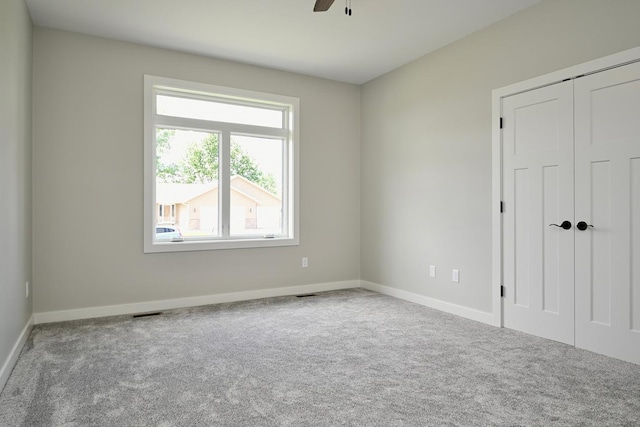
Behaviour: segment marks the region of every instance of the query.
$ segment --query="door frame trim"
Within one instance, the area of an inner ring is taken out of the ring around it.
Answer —
[[[558,83],[568,79],[572,79],[618,67],[640,61],[640,47],[637,47],[597,59],[496,89],[492,91],[492,312],[493,326],[504,327],[503,307],[500,287],[503,285],[502,215],[500,209],[502,198],[502,132],[500,126],[500,120],[502,116],[502,102],[503,98]]]

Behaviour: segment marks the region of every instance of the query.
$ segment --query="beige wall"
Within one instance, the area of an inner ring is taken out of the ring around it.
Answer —
[[[282,200],[267,191],[247,180],[241,177],[237,177],[232,180],[231,184],[232,190],[236,190],[242,192],[256,201],[260,206],[281,206]]]
[[[241,178],[235,178],[231,183],[231,191],[230,198],[231,206],[241,206],[245,207],[245,217],[254,221],[257,219],[257,214],[258,206],[265,207],[277,207],[281,206],[282,201],[268,192]],[[192,199],[188,202],[188,206],[184,205],[176,205],[176,214],[173,222],[180,225],[183,232],[191,229],[196,230],[200,230],[200,216],[202,207],[213,207],[218,205],[218,191],[217,187]],[[164,205],[163,215],[163,219],[159,217],[159,205],[156,203],[156,223],[170,223],[170,209],[171,205]]]
[[[364,85],[362,89],[361,209],[362,213],[361,244],[361,279],[488,312],[491,308],[491,279],[491,91],[503,86],[640,45],[640,0],[548,0],[539,4]],[[460,269],[460,283],[451,283],[451,269]],[[429,264],[437,265],[438,278],[428,278]]]
[[[189,225],[188,230],[199,230],[201,226],[201,222],[200,220],[202,213],[202,207],[216,207],[216,211],[217,209],[219,199],[218,189],[217,187],[212,190],[190,200],[187,207],[186,211],[188,211]],[[212,232],[214,230],[205,230],[208,232]],[[215,228],[217,232],[217,225],[214,225]]]
[[[358,279],[359,275],[359,204],[353,201],[359,198],[359,87],[325,80],[181,53],[36,27],[34,34],[34,114],[33,179],[34,205],[33,274],[36,312],[70,309]],[[143,212],[143,74],[148,74],[298,97],[301,105],[300,176],[301,245],[293,247],[258,249],[143,254],[142,226]],[[63,210],[49,210],[53,206],[74,206],[74,224],[67,224],[68,213]],[[309,256],[310,268],[300,269],[300,258]],[[122,208],[113,216],[111,206],[115,199]]]
[[[32,312],[31,298],[25,297],[25,282],[31,280],[31,83],[32,61],[32,24],[23,0],[2,0],[0,4],[0,200],[2,204],[0,211],[0,222],[2,229],[0,236],[0,371],[6,361],[22,330],[27,324]],[[4,385],[2,380],[7,372],[1,371],[0,391]]]
[[[176,204],[176,210],[175,225],[179,226],[181,230],[188,230],[189,226],[189,218],[190,214],[188,205],[180,204]]]

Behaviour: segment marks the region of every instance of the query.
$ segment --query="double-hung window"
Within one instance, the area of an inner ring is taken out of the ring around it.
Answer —
[[[298,245],[297,175],[298,120],[299,100],[295,98],[146,75],[144,83],[145,108],[144,127],[145,146],[144,227],[144,252],[162,252]],[[174,231],[170,234],[163,232],[167,225]]]

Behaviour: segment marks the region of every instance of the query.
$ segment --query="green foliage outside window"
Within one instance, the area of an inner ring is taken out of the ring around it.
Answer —
[[[156,174],[158,181],[166,183],[182,183],[187,184],[206,183],[218,180],[219,176],[219,147],[218,134],[211,134],[199,144],[191,144],[187,149],[185,156],[176,163],[166,163],[162,157],[171,151],[171,140],[175,134],[175,130],[163,129],[158,129],[156,133],[156,163],[157,167]],[[273,194],[277,194],[275,177],[271,174],[262,172],[257,164],[232,138],[230,157],[230,176],[239,175],[254,183]]]

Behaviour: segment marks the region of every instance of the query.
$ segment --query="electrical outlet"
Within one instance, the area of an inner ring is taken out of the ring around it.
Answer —
[[[452,281],[458,283],[459,283],[459,270],[454,269],[453,271],[452,269]]]
[[[436,267],[434,265],[430,265],[429,270],[430,277],[435,278],[436,276]]]
[[[25,284],[26,296],[26,298],[29,298],[30,288],[30,284],[28,280]]]
[[[308,268],[309,264],[308,262],[308,258],[307,257],[303,257],[302,260],[302,268]]]

